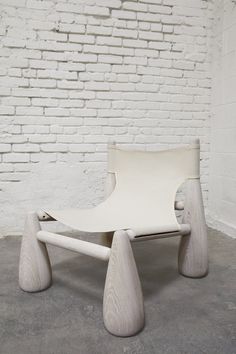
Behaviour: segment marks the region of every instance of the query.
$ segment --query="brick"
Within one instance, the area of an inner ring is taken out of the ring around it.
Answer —
[[[42,144],[41,147],[41,151],[46,152],[67,152],[68,150],[68,145],[66,144],[55,143],[53,144]]]
[[[89,117],[90,117],[96,116],[96,110],[94,109],[78,109],[74,108],[76,109],[70,109],[70,112],[72,116]]]
[[[84,45],[84,53],[91,53],[104,54],[108,54],[109,52],[109,47],[107,46],[91,45]]]
[[[105,7],[91,6],[85,6],[84,11],[85,14],[96,16],[108,16],[110,15],[109,8]]]
[[[86,69],[89,73],[90,71],[93,72],[107,72],[111,71],[111,65],[109,64],[103,64],[97,63],[99,64],[88,64],[86,65]]]
[[[109,87],[109,83],[103,82],[86,82],[85,85],[85,89],[88,90],[92,90],[105,91],[109,90],[110,86]]]
[[[72,54],[68,54],[68,60],[70,60],[75,61],[88,63],[89,62],[97,62],[97,55],[93,54],[88,54],[72,53],[74,54],[70,53]]]
[[[37,71],[34,69],[23,69],[22,72],[23,77],[28,78],[36,78],[37,74]]]
[[[57,142],[62,143],[67,143],[71,144],[69,146],[69,151],[71,151],[70,148],[72,145],[72,143],[77,143],[75,144],[82,143],[83,141],[83,137],[79,135],[72,134],[69,134],[65,135],[58,135],[57,138]]]
[[[16,115],[35,115],[39,116],[43,115],[43,108],[41,107],[16,107]]]
[[[91,100],[86,103],[86,107],[89,108],[109,108],[111,107],[111,103],[109,101],[95,100]]]
[[[163,39],[163,35],[162,33],[158,33],[154,32],[156,33],[151,32],[139,31],[139,39],[142,39],[156,41],[162,41]]]
[[[9,97],[5,98],[6,97],[2,98],[2,101],[3,105],[10,106],[29,106],[30,104],[30,100],[29,98],[13,97]]]
[[[15,111],[14,107],[8,106],[0,106],[0,115],[12,115],[16,112]]]
[[[12,69],[8,69],[8,75],[11,76],[17,77],[21,77],[21,69],[15,68],[10,68]],[[5,73],[2,75],[6,75],[6,71]]]
[[[113,47],[109,47],[108,49],[110,54],[121,55],[126,55],[130,56],[134,55],[134,50],[133,48]]]
[[[122,42],[122,39],[121,38],[107,37],[102,37],[98,36],[96,39],[96,43],[99,45],[108,45],[117,46],[121,46]]]
[[[158,51],[150,49],[135,49],[135,56],[140,56],[157,58],[159,55]],[[139,64],[140,62],[138,61],[137,63]]]
[[[145,65],[147,64],[147,58],[145,57],[127,57],[127,55],[124,59],[124,64]]]
[[[116,73],[135,73],[136,71],[136,65],[113,65],[112,67],[112,71]]]
[[[84,71],[86,67],[85,68],[85,64],[81,63],[59,63],[59,68],[58,66],[59,71],[73,71],[77,72]]]
[[[11,90],[9,89],[11,88],[1,87],[0,88],[0,96],[6,96],[10,95]]]
[[[144,48],[148,47],[147,46],[147,41],[141,40],[135,40],[123,39],[123,45],[126,47]]]
[[[58,79],[64,79],[73,80],[77,80],[78,78],[77,72],[73,72],[57,70],[38,70],[38,78]]]
[[[26,40],[20,39],[8,38],[4,38],[2,42],[5,47],[16,48],[24,48],[26,45]]]
[[[81,14],[83,12],[83,8],[80,4],[76,5],[78,4],[58,3],[56,5],[56,11],[63,12],[68,12]]]
[[[1,163],[0,166],[0,172],[13,172],[14,170],[14,166],[15,168],[14,164],[8,163]]]
[[[111,35],[112,33],[112,28],[109,27],[95,26],[88,25],[87,28],[87,34],[104,35]]]
[[[104,74],[102,73],[97,72],[95,73],[86,73],[84,72],[79,74],[79,80],[84,81],[104,81]]]
[[[58,88],[65,89],[73,89],[77,90],[78,89],[82,89],[83,87],[83,83],[78,81],[74,81],[60,80],[59,82],[58,80],[57,86]]]
[[[94,44],[95,42],[95,37],[91,35],[81,35],[73,34],[69,34],[69,40],[70,42],[81,43],[89,43]]]
[[[95,150],[95,145],[93,144],[70,144],[69,151],[72,152],[84,152],[82,153],[94,152]]]
[[[134,91],[135,89],[135,85],[132,83],[111,83],[110,85],[111,91]]]
[[[62,32],[70,33],[81,34],[85,33],[85,27],[84,25],[74,24],[60,23],[59,27],[59,31]]]
[[[55,41],[60,41],[64,42],[67,41],[67,34],[53,32],[47,31],[40,31],[38,34],[39,39]]]
[[[161,41],[159,42],[154,42],[150,41],[149,44],[149,48],[159,50],[168,50],[168,52],[171,48],[171,43]]]
[[[42,55],[43,59],[57,61],[67,61],[67,58],[65,53],[54,52],[46,51],[47,52],[43,52]]]
[[[39,152],[40,150],[40,149],[39,145],[35,144],[13,144],[12,149],[13,147],[13,152]]]
[[[166,14],[171,14],[172,12],[172,8],[168,6],[153,5],[149,5],[148,8],[148,9],[151,13]]]
[[[3,157],[3,162],[10,163],[27,162],[29,161],[29,154],[25,153],[5,153]]]
[[[46,41],[40,40],[42,41],[27,41],[26,48],[34,49],[38,50],[55,51],[76,51],[80,52],[82,49],[82,45],[76,42],[77,43],[62,42]]]
[[[9,144],[0,144],[0,153],[4,153],[12,151],[11,150],[11,145]]]
[[[142,30],[146,30],[146,31],[151,29],[151,23],[145,22],[139,22],[139,29]]]
[[[150,58],[149,60],[148,58],[148,64],[151,66],[159,67],[170,68],[172,64],[171,60],[158,59],[154,59]]]
[[[117,10],[113,10],[112,13],[112,17],[121,19],[130,20],[135,20],[136,18],[136,13],[131,11]]]
[[[162,24],[158,23],[152,23],[151,26],[151,31],[155,31],[159,32],[162,31]]]
[[[145,12],[147,11],[147,6],[148,5],[135,2],[131,2],[127,1],[123,3],[123,8],[129,10]]]
[[[56,87],[56,80],[48,79],[30,79],[30,86],[33,87],[34,87],[51,88]]]
[[[56,137],[55,136],[51,134],[50,135],[46,134],[48,135],[42,134],[33,134],[28,137],[30,142],[35,143],[52,143],[56,141]]]
[[[137,13],[137,19],[140,21],[153,22],[158,23],[156,22],[160,22],[161,18],[162,17],[158,14],[144,13]]]
[[[194,64],[193,62],[185,61],[174,61],[173,64],[173,68],[187,70],[194,70]]]
[[[84,102],[85,101],[76,99],[70,100],[66,99],[68,100],[60,100],[60,107],[73,108],[79,107],[83,107],[84,106]]]
[[[55,61],[36,60],[30,60],[30,67],[34,69],[56,69],[57,67],[57,62]]]
[[[122,64],[122,57],[118,56],[106,55],[99,55],[98,58],[98,62],[104,63],[117,64]]]
[[[55,28],[55,26],[54,22],[47,21],[43,21],[29,20],[28,23],[29,28],[41,30],[49,30],[47,31],[54,30]]]
[[[127,30],[115,28],[113,30],[113,36],[117,37],[132,38],[137,38],[138,36],[138,32],[135,30],[129,30],[125,29]]]
[[[69,116],[69,110],[62,108],[45,108],[45,116]]]

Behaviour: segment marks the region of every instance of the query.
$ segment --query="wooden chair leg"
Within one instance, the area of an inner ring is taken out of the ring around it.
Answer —
[[[103,303],[103,314],[105,326],[109,332],[117,336],[125,337],[134,335],[142,329],[144,325],[144,309],[141,285],[128,234],[124,231],[116,231],[113,237],[113,240],[106,278]]]
[[[207,231],[205,219],[201,188],[199,179],[189,179],[186,183],[186,197],[184,207],[184,213],[183,222],[191,225],[191,231],[190,235],[182,236],[179,248],[179,257],[178,261],[179,265],[179,271],[182,275],[195,278],[204,277],[208,272],[208,258],[207,235]]]
[[[36,237],[37,232],[41,230],[40,224],[36,213],[29,213],[26,218],[24,232],[22,239],[19,268],[19,284],[22,290],[29,292],[37,292],[43,290],[47,288],[51,285],[52,280],[51,267],[49,258],[46,246],[43,242],[40,242]]]

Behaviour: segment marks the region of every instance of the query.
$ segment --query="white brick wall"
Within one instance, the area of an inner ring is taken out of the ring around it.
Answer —
[[[97,203],[102,198],[106,163],[106,143],[110,139],[126,145],[134,145],[140,148],[155,149],[187,143],[195,136],[201,137],[202,161],[202,184],[206,202],[207,198],[209,111],[210,93],[209,44],[211,30],[212,4],[203,0],[145,0],[136,1],[104,0],[56,1],[38,0],[0,0],[2,20],[0,26],[1,45],[0,50],[0,94],[1,98],[0,117],[1,138],[0,142],[1,162],[0,169],[1,207],[0,233],[4,235],[21,232],[24,214],[29,210],[47,206],[53,207],[78,206],[83,207]]]
[[[214,19],[214,39],[213,64],[212,116],[211,127],[211,154],[209,202],[210,219],[211,225],[235,237],[236,237],[236,6],[235,2],[228,0],[223,2],[218,0],[215,3]]]

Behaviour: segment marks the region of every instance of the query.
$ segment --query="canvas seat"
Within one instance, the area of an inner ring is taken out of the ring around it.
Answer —
[[[116,183],[113,191],[109,197],[97,207],[89,209],[45,210],[46,214],[66,225],[77,230],[88,232],[103,232],[114,231],[122,229],[132,229],[137,235],[159,233],[174,231],[179,231],[180,227],[175,214],[174,205],[176,193],[180,185],[188,178],[199,178],[199,152],[198,145],[194,144],[183,148],[155,152],[137,151],[129,151],[120,149],[113,145],[109,145],[109,173],[114,173]]]
[[[51,285],[51,268],[45,244],[49,243],[54,245],[109,261],[104,296],[104,322],[107,330],[116,335],[123,336],[134,335],[144,326],[144,313],[141,287],[130,243],[131,241],[144,240],[172,236],[182,235],[179,253],[179,270],[181,274],[193,277],[200,277],[206,275],[208,269],[206,231],[200,183],[199,162],[200,147],[198,141],[190,145],[180,148],[154,152],[125,150],[109,144],[108,153],[108,182],[110,186],[107,199],[94,208],[88,209],[69,208],[64,210],[47,210],[36,213],[30,213],[27,218],[22,243],[20,262],[20,287],[26,291],[40,291]],[[86,232],[106,232],[109,239],[114,232],[111,248],[71,238],[41,230],[39,221],[56,220],[74,229]],[[186,181],[186,195],[184,209],[183,225],[178,222],[175,211],[175,201],[177,190]]]

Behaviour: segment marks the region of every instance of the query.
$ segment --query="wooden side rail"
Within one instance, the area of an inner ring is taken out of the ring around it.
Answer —
[[[62,235],[44,231],[41,231],[37,232],[37,239],[45,243],[48,243],[58,247],[64,248],[73,251],[77,252],[90,256],[106,261],[108,261],[110,256],[110,248],[89,242],[71,238],[71,237],[62,236]]]
[[[155,234],[147,235],[135,236],[135,233],[131,230],[127,230],[127,232],[131,241],[137,242],[138,241],[144,241],[156,239],[167,238],[171,237],[180,236],[190,235],[191,231],[191,228],[189,224],[180,224],[181,228],[179,231],[162,233],[163,234]]]

